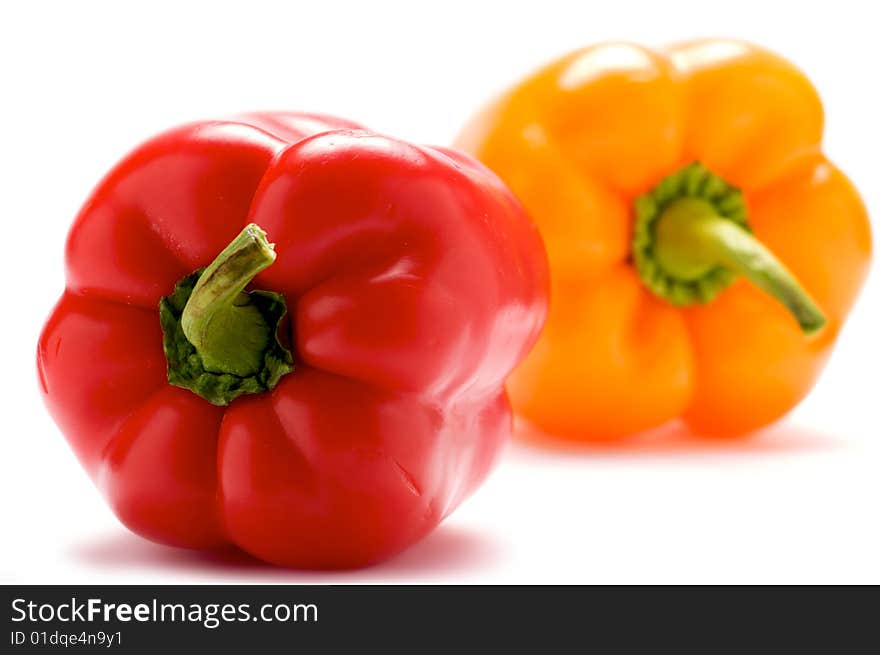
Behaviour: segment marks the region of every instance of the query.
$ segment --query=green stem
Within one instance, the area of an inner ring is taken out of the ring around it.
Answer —
[[[822,311],[790,271],[758,240],[740,224],[718,215],[712,204],[699,198],[683,197],[673,201],[662,211],[654,227],[653,256],[667,275],[683,281],[700,279],[718,266],[743,276],[784,305],[796,319],[804,332],[810,334],[817,332],[826,322]]]
[[[201,274],[183,310],[180,321],[184,335],[201,357],[206,370],[217,373],[226,373],[241,377],[251,376],[259,371],[263,363],[263,355],[274,334],[275,326],[268,324],[264,316],[244,289],[257,274],[272,264],[276,256],[272,245],[267,241],[265,232],[256,225],[250,224],[233,240]]]

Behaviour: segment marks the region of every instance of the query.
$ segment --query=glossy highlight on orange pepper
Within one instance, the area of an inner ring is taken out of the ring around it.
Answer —
[[[739,436],[784,416],[808,393],[822,369],[866,275],[871,257],[871,235],[866,209],[851,182],[822,154],[823,110],[815,88],[796,67],[773,53],[740,41],[702,40],[658,50],[618,42],[580,49],[548,65],[498,99],[472,121],[456,142],[499,174],[521,200],[541,229],[552,267],[551,317],[537,346],[508,382],[515,411],[544,432],[582,440],[616,439],[681,417],[698,434]]]

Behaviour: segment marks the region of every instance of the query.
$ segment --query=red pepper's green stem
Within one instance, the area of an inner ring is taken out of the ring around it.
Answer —
[[[275,326],[268,324],[264,316],[244,289],[257,274],[273,263],[276,255],[263,230],[251,223],[233,240],[201,274],[183,310],[180,322],[184,335],[201,357],[206,370],[218,373],[226,373],[241,377],[251,376],[260,370],[267,345],[274,337]]]
[[[736,222],[720,217],[710,203],[696,197],[683,197],[673,201],[662,211],[655,224],[653,250],[656,261],[666,274],[680,280],[697,280],[715,268],[721,267],[745,277],[758,287],[782,303],[793,315],[805,333],[812,334],[822,328],[826,321],[822,311],[790,271],[759,241],[746,229]]]

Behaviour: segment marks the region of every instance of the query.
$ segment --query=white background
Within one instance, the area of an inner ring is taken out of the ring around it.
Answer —
[[[859,186],[875,218],[880,215],[880,121],[878,17],[874,2],[612,2],[443,3],[329,2],[96,3],[3,2],[0,12],[0,210],[3,217],[0,399],[0,504],[0,582],[147,582],[302,581],[650,583],[657,582],[880,582],[880,392],[880,275],[871,276],[829,367],[813,393],[788,420],[745,442],[727,445],[660,444],[638,448],[552,452],[514,443],[488,483],[428,539],[389,563],[356,573],[322,574],[277,570],[242,557],[199,554],[157,546],[129,534],[111,515],[41,405],[33,367],[38,330],[63,286],[62,248],[68,225],[93,184],[125,152],[148,135],[177,123],[253,109],[298,109],[338,114],[414,142],[449,143],[466,120],[486,99],[548,59],[590,42],[619,38],[657,45],[690,37],[718,35],[751,39],[787,55],[808,73],[824,98],[827,115],[826,149]]]

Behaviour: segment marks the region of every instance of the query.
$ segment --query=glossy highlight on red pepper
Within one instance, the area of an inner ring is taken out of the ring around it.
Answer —
[[[387,558],[428,533],[485,478],[510,430],[511,416],[502,381],[532,346],[545,319],[548,288],[545,251],[535,228],[507,188],[477,161],[451,150],[416,146],[373,133],[341,119],[306,114],[264,113],[183,126],[149,140],[120,163],[98,186],[75,220],[67,244],[67,285],[38,342],[38,372],[44,401],[81,462],[123,523],[143,537],[175,546],[209,548],[232,543],[259,558],[281,565],[316,568],[357,567]],[[158,305],[181,280],[212,263],[249,223],[259,226],[274,244],[275,259],[247,288],[283,295],[290,318],[282,319],[277,332],[293,361],[270,390],[242,395],[223,406],[169,382]]]

